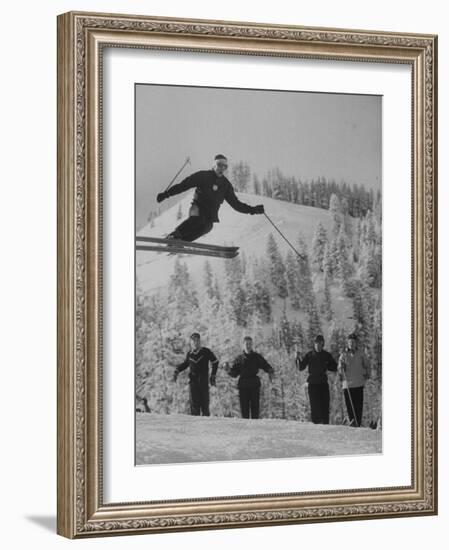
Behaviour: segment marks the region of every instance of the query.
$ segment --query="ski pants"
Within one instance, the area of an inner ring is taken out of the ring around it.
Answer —
[[[330,396],[328,382],[317,384],[308,384],[308,391],[311,409],[311,416],[313,424],[329,424],[329,414]]]
[[[259,419],[260,388],[261,387],[248,387],[246,388],[239,388],[239,395],[241,412],[242,418],[246,418]]]
[[[209,388],[208,384],[204,383],[199,383],[197,381],[189,383],[189,395],[191,415],[198,416],[210,416],[209,405]]]
[[[361,427],[363,408],[364,390],[363,385],[359,387],[350,388],[348,389],[344,389],[344,396],[349,419],[352,425],[357,427]]]
[[[172,236],[178,239],[191,242],[206,234],[212,230],[213,226],[213,222],[201,215],[197,206],[191,206],[189,213],[189,217],[174,229]]]

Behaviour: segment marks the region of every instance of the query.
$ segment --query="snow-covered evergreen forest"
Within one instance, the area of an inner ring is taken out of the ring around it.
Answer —
[[[243,336],[253,336],[256,351],[261,352],[275,370],[273,384],[262,372],[261,417],[309,421],[310,413],[306,382],[307,372],[297,372],[294,361],[296,350],[303,354],[311,349],[314,336],[322,333],[326,340],[325,348],[337,359],[344,346],[348,332],[356,331],[370,361],[372,376],[366,387],[363,426],[375,423],[381,418],[382,351],[382,213],[380,192],[319,179],[307,184],[285,177],[276,169],[260,180],[244,162],[234,165],[229,178],[244,201],[253,204],[261,203],[304,258],[299,258],[261,216],[246,216],[236,213],[224,205],[220,211],[220,221],[204,241],[219,244],[235,244],[242,248],[236,259],[211,259],[138,253],[136,292],[136,397],[139,408],[144,397],[150,410],[157,414],[189,413],[187,374],[182,372],[176,384],[172,382],[174,367],[184,359],[190,333],[201,333],[202,344],[210,348],[222,363],[230,361],[241,352]],[[219,367],[216,388],[211,390],[211,415],[225,417],[240,417],[237,383]],[[138,234],[161,236],[187,215],[190,196],[171,199],[168,210],[153,218]],[[330,373],[331,406],[330,423],[344,424],[346,414],[340,380]]]

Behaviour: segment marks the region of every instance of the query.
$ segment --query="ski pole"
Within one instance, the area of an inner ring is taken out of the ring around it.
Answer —
[[[296,249],[287,238],[279,229],[265,212],[264,213],[264,214],[267,219],[276,230],[288,244],[294,251],[300,259],[305,260],[305,257],[299,253]]]
[[[347,381],[346,375],[344,370],[342,370],[345,382],[347,387],[346,387],[353,414],[356,427],[359,427],[356,416],[355,411],[354,405],[352,399],[349,387]]]
[[[182,171],[185,167],[186,165],[190,163],[190,157],[187,157],[183,165],[182,166],[170,182],[165,190],[165,193],[170,188],[178,176]]]

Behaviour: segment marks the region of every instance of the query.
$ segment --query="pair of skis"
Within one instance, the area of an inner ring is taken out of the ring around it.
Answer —
[[[231,246],[225,246],[211,245],[202,243],[190,242],[180,240],[142,236],[136,236],[136,250],[145,251],[150,251],[162,253],[195,255],[225,258],[233,258],[238,255],[239,247]]]

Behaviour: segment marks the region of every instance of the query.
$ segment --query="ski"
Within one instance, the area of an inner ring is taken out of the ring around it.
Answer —
[[[227,246],[213,245],[204,243],[190,242],[181,240],[152,237],[142,236],[136,236],[136,241],[144,243],[154,243],[165,244],[170,246],[174,245],[179,246],[214,251],[227,252],[232,253],[238,251],[239,247],[233,246]]]
[[[205,256],[221,258],[235,258],[238,254],[238,250],[230,251],[211,250],[182,246],[169,246],[159,245],[144,244],[140,245],[136,245],[136,250],[143,251],[152,251],[161,253],[176,254],[185,254]]]

